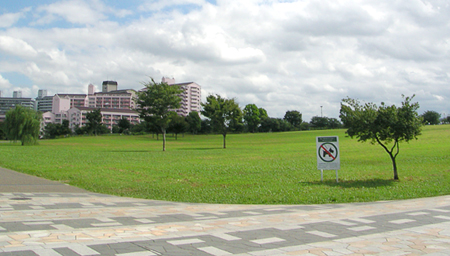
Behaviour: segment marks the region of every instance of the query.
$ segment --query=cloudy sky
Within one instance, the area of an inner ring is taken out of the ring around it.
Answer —
[[[141,83],[152,77],[158,81],[164,76],[175,78],[177,82],[194,81],[202,86],[203,100],[209,93],[237,99],[241,107],[251,103],[266,109],[270,117],[283,117],[287,110],[299,110],[307,122],[314,116],[320,116],[322,105],[323,116],[338,117],[341,100],[347,96],[367,102],[401,104],[402,94],[407,96],[416,95],[415,100],[421,105],[420,114],[427,110],[433,110],[446,115],[450,114],[449,63],[450,35],[450,8],[447,0],[367,0],[363,1],[353,0],[157,0],[61,0],[22,0],[18,1],[2,1],[0,8],[0,88],[3,97],[11,97],[14,90],[21,90],[24,97],[36,97],[38,89],[47,89],[50,96],[56,93],[87,93],[87,84],[92,83],[99,89],[103,80],[117,80],[120,89],[141,89]]]

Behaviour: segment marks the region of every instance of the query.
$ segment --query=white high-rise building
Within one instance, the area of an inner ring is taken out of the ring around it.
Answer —
[[[181,105],[179,109],[174,110],[178,115],[183,116],[187,116],[191,111],[196,111],[200,113],[201,109],[201,86],[194,82],[176,83],[174,78],[169,78],[163,77],[161,82],[166,83],[170,85],[175,85],[179,86],[184,91],[179,95],[181,98]]]

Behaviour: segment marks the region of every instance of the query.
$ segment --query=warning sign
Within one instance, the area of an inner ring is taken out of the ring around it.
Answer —
[[[340,169],[339,143],[337,136],[331,136],[329,137],[316,137],[317,157],[317,168],[321,170],[336,170]]]

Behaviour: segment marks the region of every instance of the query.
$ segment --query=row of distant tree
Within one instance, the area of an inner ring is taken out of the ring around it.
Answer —
[[[180,134],[188,132],[194,134],[204,134],[215,133],[222,134],[224,139],[224,149],[226,146],[226,135],[231,132],[276,132],[321,129],[336,129],[344,126],[339,119],[315,116],[308,122],[303,121],[301,112],[294,110],[287,110],[283,118],[275,118],[269,117],[266,110],[258,107],[254,104],[248,104],[242,110],[234,99],[223,98],[219,95],[209,95],[204,103],[201,103],[203,109],[200,113],[192,112],[186,117],[181,117],[169,109],[175,109],[180,107],[180,97],[181,89],[176,86],[171,86],[165,83],[156,83],[153,79],[145,85],[147,90],[139,92],[136,101],[138,107],[137,109],[143,121],[139,124],[133,125],[125,117],[109,130],[101,121],[102,117],[99,109],[87,113],[86,117],[87,121],[85,126],[75,128],[74,133],[80,135],[84,134],[95,135],[107,133],[137,134],[152,133],[163,136],[163,151],[165,147],[165,136],[167,132],[173,133],[176,137]],[[47,124],[42,134],[39,132],[41,116],[38,112],[18,106],[7,112],[5,122],[0,127],[0,138],[7,138],[11,140],[19,140],[24,144],[34,144],[39,137],[48,138],[53,138],[72,134],[68,120],[64,120],[61,124]],[[436,111],[427,111],[420,116],[425,124],[450,123],[450,115],[442,120]],[[207,117],[202,120],[200,116]]]
[[[283,118],[272,118],[267,115],[267,111],[263,108],[259,108],[254,104],[247,104],[242,112],[242,118],[237,120],[230,129],[231,132],[277,132],[303,130],[318,129],[337,129],[343,127],[342,123],[335,118],[313,116],[309,122],[303,122],[302,115],[298,110],[291,110],[286,112]],[[89,134],[93,135],[110,133],[131,134],[136,134],[153,133],[157,135],[162,134],[157,126],[145,121],[139,124],[133,125],[127,118],[122,118],[111,130],[101,123],[101,114],[99,109],[87,113],[87,125],[83,127],[77,127],[73,133],[78,135]],[[185,133],[200,134],[209,134],[214,132],[210,119],[201,119],[199,113],[194,111],[190,113],[187,117],[178,116],[175,112],[171,113],[169,122],[167,132],[176,135]],[[47,124],[44,130],[43,137],[49,139],[72,134],[68,120],[63,120],[62,124]],[[422,116],[424,124],[429,124],[434,125],[445,122],[450,123],[450,116],[443,119],[440,118],[440,114],[435,111],[426,111]]]

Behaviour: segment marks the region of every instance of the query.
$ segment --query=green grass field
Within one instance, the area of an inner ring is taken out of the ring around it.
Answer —
[[[426,126],[418,140],[400,144],[400,154],[397,158],[400,181],[394,181],[391,161],[387,153],[378,145],[358,142],[345,136],[345,130],[310,131],[277,133],[239,134],[227,136],[227,149],[222,149],[222,135],[179,136],[177,141],[169,135],[166,152],[162,152],[162,143],[151,136],[117,136],[75,137],[42,141],[36,146],[22,146],[10,143],[0,143],[0,166],[14,170],[70,184],[95,192],[124,196],[175,201],[213,203],[266,204],[301,204],[359,202],[423,197],[450,194],[450,125]],[[339,173],[340,183],[335,183],[335,171],[324,171],[324,182],[320,182],[320,172],[317,168],[315,136],[326,136],[339,135],[341,166]]]

